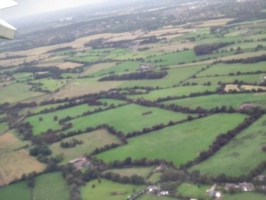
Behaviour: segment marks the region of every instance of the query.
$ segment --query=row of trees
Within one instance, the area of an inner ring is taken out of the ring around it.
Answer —
[[[215,51],[216,50],[224,47],[227,46],[234,44],[234,42],[226,42],[222,43],[218,43],[208,44],[198,45],[194,47],[194,51],[197,56],[204,55],[212,54],[214,50]]]

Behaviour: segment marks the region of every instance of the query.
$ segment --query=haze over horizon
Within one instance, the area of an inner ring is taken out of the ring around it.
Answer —
[[[19,5],[17,6],[2,10],[1,9],[0,17],[1,19],[8,20],[16,19],[18,18],[36,14],[39,14],[52,11],[61,10],[69,8],[79,7],[84,5],[95,4],[99,4],[105,2],[109,2],[113,0],[55,0],[47,0],[43,1],[33,0],[15,0]]]

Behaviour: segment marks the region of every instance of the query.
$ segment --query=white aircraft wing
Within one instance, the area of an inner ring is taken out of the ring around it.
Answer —
[[[9,39],[14,39],[16,32],[17,32],[16,28],[15,28],[6,22],[0,19],[0,38]],[[0,10],[6,8],[11,7],[17,5],[17,3],[12,0],[0,0],[3,2],[0,2]]]

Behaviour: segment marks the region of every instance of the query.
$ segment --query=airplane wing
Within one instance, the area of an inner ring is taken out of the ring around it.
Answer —
[[[15,28],[6,22],[0,19],[0,38],[9,39],[14,39],[15,35],[17,31],[16,28]],[[6,8],[11,7],[17,5],[17,3],[12,0],[5,0],[1,2],[0,3],[0,10]]]

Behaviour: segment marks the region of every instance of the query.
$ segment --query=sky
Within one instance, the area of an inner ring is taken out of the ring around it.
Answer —
[[[110,1],[113,1],[111,0],[13,0],[15,1],[20,5],[13,7],[1,10],[0,17],[2,19],[8,20],[13,19],[19,18],[25,16],[47,12],[57,10],[74,7],[78,7],[83,5],[94,4]],[[0,0],[0,3],[5,0]]]

